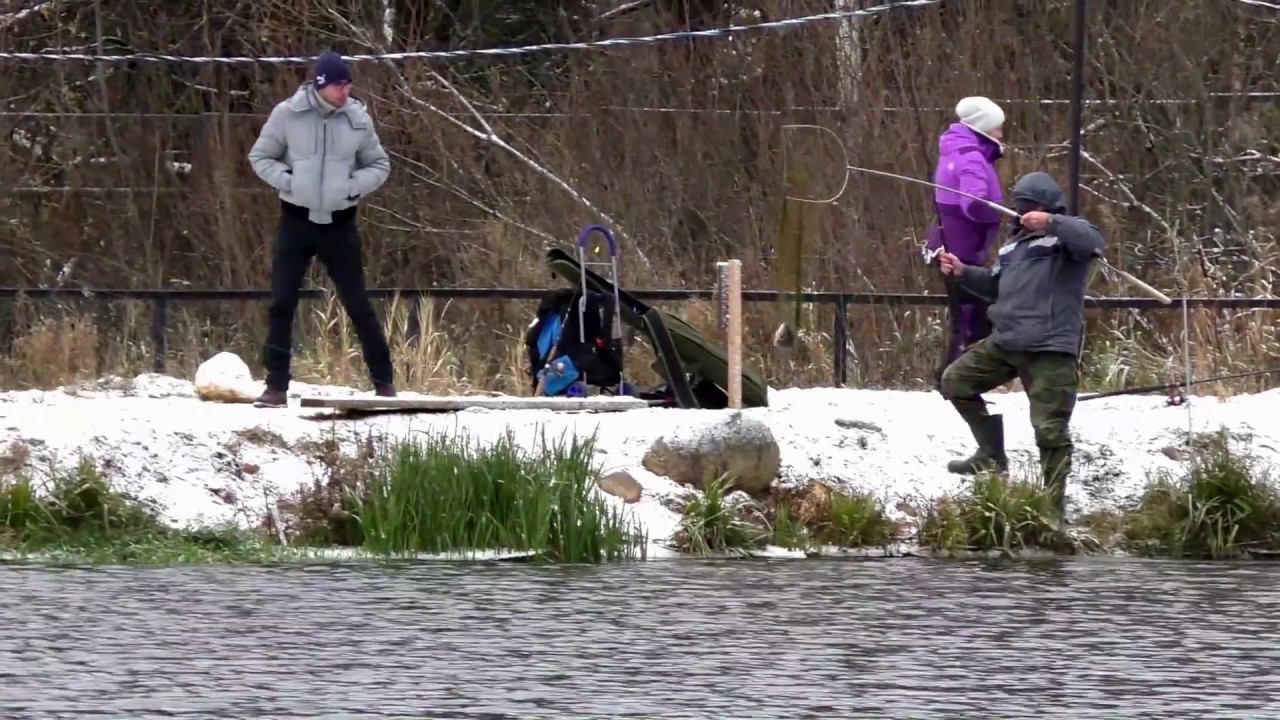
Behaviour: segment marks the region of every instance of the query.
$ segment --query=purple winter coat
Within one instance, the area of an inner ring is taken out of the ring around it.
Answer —
[[[934,184],[957,189],[999,203],[1003,202],[1003,193],[994,162],[1001,157],[1001,149],[996,142],[957,122],[952,124],[939,138],[939,160],[934,178]],[[926,247],[935,251],[944,240],[948,250],[966,264],[986,265],[989,246],[997,234],[1005,216],[975,200],[939,188],[935,193],[941,225],[941,234],[935,228]]]

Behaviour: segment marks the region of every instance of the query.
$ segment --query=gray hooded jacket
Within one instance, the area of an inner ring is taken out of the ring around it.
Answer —
[[[306,82],[290,97],[275,106],[248,154],[253,171],[265,182],[277,190],[281,200],[310,209],[309,220],[322,224],[332,223],[332,212],[354,206],[360,198],[375,191],[388,179],[390,163],[363,102],[351,97],[341,108],[330,108],[316,95],[312,82]]]
[[[1106,242],[1097,228],[1084,219],[1065,214],[1061,191],[1050,175],[1042,172],[1033,172],[1021,178],[1013,188],[1013,197],[1037,203],[1053,214],[1047,230],[1038,232],[1020,229],[999,250],[994,269],[966,265],[960,279],[965,288],[994,302],[987,311],[992,327],[991,339],[1001,349],[1013,351],[1046,351],[1067,353],[1077,357],[1081,349],[1084,317],[1084,300],[1093,258],[1102,256]]]

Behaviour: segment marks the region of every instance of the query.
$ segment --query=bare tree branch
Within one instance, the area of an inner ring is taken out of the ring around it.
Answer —
[[[434,70],[428,72],[428,76],[459,101],[481,127],[480,131],[457,119],[415,94],[407,80],[394,63],[388,60],[384,64],[396,79],[399,90],[412,104],[436,114],[471,135],[505,150],[540,175],[556,185],[612,226],[611,230],[620,238],[628,239],[620,223],[595,205],[567,182],[513,147],[495,133],[486,119],[456,87]],[[380,54],[386,49],[368,33],[356,27],[344,16],[329,8],[334,20],[346,25],[354,35],[361,37],[364,44]],[[648,269],[652,269],[651,263],[640,248],[633,246],[629,249],[634,251]]]
[[[500,211],[486,205],[471,196],[463,190],[452,185],[440,182],[430,177],[420,174],[411,168],[406,171],[413,177],[427,184],[449,191],[475,207],[513,226],[553,243],[558,241],[553,235],[525,224],[506,215]],[[425,165],[392,150],[389,154],[408,164],[417,166],[429,171]]]

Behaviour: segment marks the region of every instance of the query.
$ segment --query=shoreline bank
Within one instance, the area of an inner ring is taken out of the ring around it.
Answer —
[[[694,491],[646,468],[645,455],[659,438],[670,438],[686,429],[723,422],[733,411],[649,409],[597,414],[523,410],[474,410],[432,415],[380,415],[326,420],[326,412],[308,408],[266,409],[198,400],[191,381],[146,373],[130,380],[108,380],[80,388],[0,393],[0,468],[7,477],[23,471],[37,482],[60,468],[74,467],[82,452],[94,458],[115,487],[154,505],[169,526],[229,526],[259,530],[300,489],[324,481],[326,453],[358,454],[374,438],[394,439],[444,433],[486,445],[507,435],[528,446],[543,438],[595,436],[593,464],[604,474],[626,472],[643,490],[634,504],[609,495],[609,502],[638,520],[648,538],[648,560],[678,554],[665,546],[681,528],[680,504]],[[763,423],[778,446],[778,489],[798,489],[815,482],[878,499],[901,538],[920,528],[921,511],[943,496],[964,491],[973,479],[946,473],[945,461],[969,451],[972,441],[961,421],[936,392],[817,388],[773,391],[770,407],[746,409],[740,415]],[[1185,474],[1188,407],[1167,407],[1162,396],[1106,398],[1080,404],[1072,424],[1076,445],[1076,471],[1068,490],[1068,523],[1092,513],[1117,512],[1140,499],[1153,473]],[[1280,424],[1264,422],[1280,391],[1222,399],[1193,395],[1189,415],[1196,435],[1212,435],[1225,429],[1267,468],[1280,461]],[[1022,393],[995,393],[991,412],[1004,413],[1012,476],[1031,476],[1037,455]],[[349,387],[295,385],[291,395],[340,397],[365,395]],[[867,556],[919,555],[923,550],[890,554],[869,546]]]

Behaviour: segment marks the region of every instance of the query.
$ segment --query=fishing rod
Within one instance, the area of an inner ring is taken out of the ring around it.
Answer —
[[[894,173],[856,166],[848,165],[848,169],[866,173],[885,176],[951,192],[975,200],[996,211],[1020,221],[1022,216],[1017,211],[990,200],[958,190],[915,178]],[[1109,264],[1105,258],[1096,254],[1096,258],[1104,269],[1110,271],[1162,303],[1167,305],[1172,303],[1172,299],[1167,295],[1134,276]]]
[[[1077,397],[1077,401],[1083,401],[1108,397],[1163,391],[1226,380],[1265,375],[1275,373],[1280,373],[1280,367],[1265,370],[1242,372],[1183,382],[1170,383],[1121,389],[1081,395]]]
[[[826,204],[838,199],[845,191],[848,185],[849,171],[854,171],[883,176],[903,181],[915,183],[933,188],[951,192],[975,200],[996,211],[1020,221],[1022,215],[1015,210],[985,198],[916,178],[885,171],[856,166],[848,163],[848,155],[845,151],[846,177],[840,190],[834,197],[823,200],[816,200],[791,196],[786,196],[799,201]],[[1165,305],[1173,303],[1170,297],[1131,274],[1110,265],[1104,257],[1097,254],[1096,258],[1104,269],[1113,273]],[[783,128],[811,128],[825,131],[834,138],[844,151],[844,144],[836,134],[828,128],[819,125],[793,124]]]

